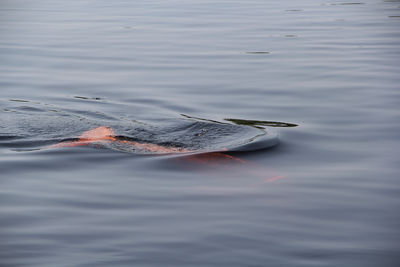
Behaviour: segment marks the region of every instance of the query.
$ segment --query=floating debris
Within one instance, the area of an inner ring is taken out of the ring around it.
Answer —
[[[299,126],[297,124],[281,122],[271,121],[267,121],[251,120],[237,119],[227,118],[223,120],[229,121],[238,125],[245,125],[257,127],[258,126],[280,127],[295,127]]]

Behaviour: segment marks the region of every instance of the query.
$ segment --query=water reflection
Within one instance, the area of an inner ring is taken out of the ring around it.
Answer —
[[[398,148],[399,118],[399,0],[265,1],[177,1],[104,1],[55,1],[37,0],[33,1],[0,1],[0,266],[174,266],[281,266],[370,267],[399,265],[399,152]],[[62,142],[76,142],[83,133],[100,127],[108,127],[112,132],[82,147],[43,148]],[[165,147],[184,148],[211,153],[136,154],[134,142]],[[257,141],[273,141],[267,149],[257,150]],[[241,147],[243,141],[248,152],[222,151]]]

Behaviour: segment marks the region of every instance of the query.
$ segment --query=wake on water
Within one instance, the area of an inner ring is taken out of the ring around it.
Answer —
[[[138,121],[104,115],[95,118],[91,115],[86,115],[84,111],[80,112],[57,108],[49,108],[27,104],[28,102],[13,100],[19,104],[11,107],[4,108],[1,122],[0,145],[13,150],[29,150],[46,149],[57,146],[62,147],[80,145],[95,145],[99,147],[125,152],[140,154],[193,153],[241,151],[250,151],[264,149],[278,144],[278,135],[266,129],[262,126],[287,127],[292,127],[297,125],[278,122],[227,119],[227,122],[222,122],[192,117],[185,115],[176,118],[166,119],[159,121]]]

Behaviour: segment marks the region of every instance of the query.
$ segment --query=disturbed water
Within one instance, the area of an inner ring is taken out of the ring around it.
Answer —
[[[399,160],[400,1],[340,1],[315,0],[287,1],[105,1],[17,1],[0,1],[0,266],[398,266],[400,261]],[[139,151],[137,143],[180,150],[185,153],[153,153],[154,149]],[[91,140],[83,133],[98,128],[111,130],[113,135]]]

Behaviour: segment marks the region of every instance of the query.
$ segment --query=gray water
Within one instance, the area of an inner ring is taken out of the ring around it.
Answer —
[[[400,2],[371,0],[361,2],[326,0],[272,1],[253,0],[249,1],[159,1],[49,1],[2,0],[0,4],[0,266],[333,266],[400,266],[399,164]],[[187,116],[227,123],[226,118],[289,122],[299,126],[279,128],[266,127],[266,131],[279,135],[280,144],[267,149],[230,154],[235,160],[190,161],[184,157],[142,155],[98,145],[48,149],[48,145],[67,140],[75,140],[84,131],[104,125],[133,138],[132,130],[138,125],[153,125],[154,134],[168,122],[187,122]]]

